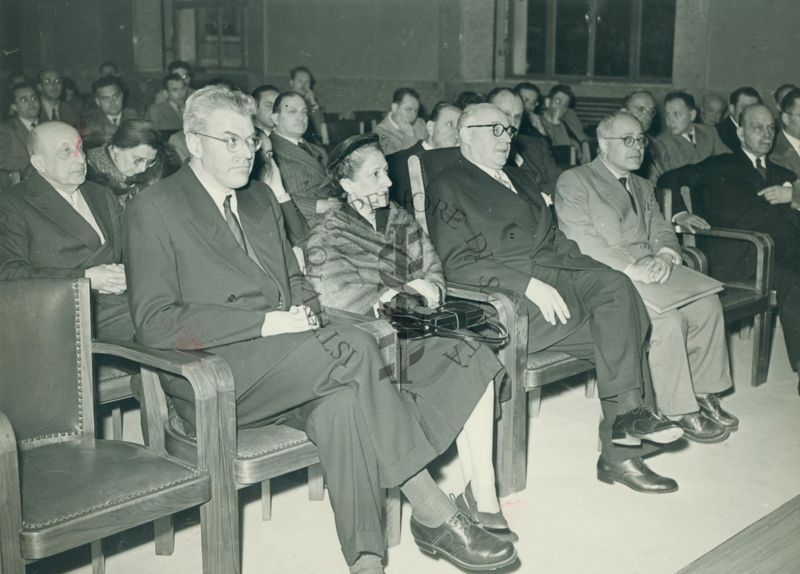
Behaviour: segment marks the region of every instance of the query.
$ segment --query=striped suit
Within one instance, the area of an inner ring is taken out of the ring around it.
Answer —
[[[325,168],[327,161],[327,155],[323,148],[310,143],[305,142],[314,155],[309,154],[292,142],[273,131],[269,136],[273,146],[274,158],[280,170],[283,183],[286,190],[295,202],[311,226],[317,216],[316,209],[316,200],[330,198],[328,187],[329,182]]]

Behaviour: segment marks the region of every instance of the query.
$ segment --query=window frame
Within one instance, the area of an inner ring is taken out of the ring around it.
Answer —
[[[198,24],[196,11],[194,15],[195,19],[193,45],[194,52],[191,58],[187,58],[185,54],[181,54],[180,46],[181,40],[176,24],[172,40],[174,53],[181,59],[187,59],[196,66],[210,72],[247,72],[250,68],[250,64],[248,22],[249,0],[172,0],[172,21],[176,23],[179,21],[179,11],[186,9],[218,9],[231,8],[238,9],[240,33],[236,42],[241,44],[241,66],[223,66],[223,45],[233,43],[231,40],[226,40],[219,25],[221,14],[217,14],[218,32],[213,43],[207,41],[207,36]],[[203,60],[200,45],[210,45],[216,46],[217,57],[213,65],[207,65]]]

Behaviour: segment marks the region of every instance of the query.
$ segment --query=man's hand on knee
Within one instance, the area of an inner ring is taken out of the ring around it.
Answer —
[[[294,305],[287,311],[276,311],[266,312],[264,320],[261,330],[262,337],[284,334],[304,332],[310,330],[315,330],[319,328],[320,322],[316,314],[308,307],[304,305]]]
[[[557,290],[548,284],[532,277],[525,292],[526,297],[532,301],[539,309],[546,321],[552,325],[556,325],[557,320],[564,324],[566,324],[571,315],[569,310],[565,302]]]

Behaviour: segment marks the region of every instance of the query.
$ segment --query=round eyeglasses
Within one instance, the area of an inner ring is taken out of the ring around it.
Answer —
[[[504,132],[508,133],[509,137],[513,138],[519,130],[515,127],[510,125],[506,126],[500,123],[494,123],[492,124],[486,124],[474,125],[466,126],[466,128],[472,128],[491,127],[493,135],[498,138],[502,136]]]
[[[251,136],[245,139],[243,139],[236,135],[230,135],[225,138],[197,132],[193,132],[197,135],[220,141],[225,143],[226,147],[229,152],[236,152],[244,144],[252,153],[260,149],[262,142],[261,138],[257,136]]]
[[[639,136],[632,136],[628,136],[620,137],[604,137],[601,139],[614,140],[622,140],[625,147],[631,148],[640,147],[645,148],[649,143],[649,138],[643,135]]]

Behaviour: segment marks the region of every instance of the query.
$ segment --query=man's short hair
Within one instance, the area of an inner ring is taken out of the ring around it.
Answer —
[[[183,129],[184,133],[203,132],[209,130],[208,117],[212,112],[222,109],[234,112],[244,116],[251,117],[255,114],[256,106],[254,99],[250,96],[239,91],[230,89],[222,85],[207,86],[196,91],[187,99],[184,114],[184,124]]]
[[[800,88],[794,88],[785,95],[782,99],[780,103],[780,111],[783,113],[791,114],[800,99]]]
[[[122,92],[126,91],[122,81],[119,77],[113,76],[105,76],[96,80],[92,85],[92,93],[96,96],[99,90],[106,87],[112,86],[116,86]]]
[[[521,96],[521,91],[526,90],[535,91],[541,97],[541,91],[538,86],[530,82],[521,82],[513,87],[513,90],[516,94]]]
[[[569,105],[571,106],[574,104],[575,98],[574,94],[570,86],[563,84],[556,84],[549,90],[548,97],[553,98],[556,94],[561,93],[565,94],[569,99]]]
[[[115,73],[118,73],[118,68],[117,66],[114,62],[108,61],[101,63],[97,70],[101,72],[103,68],[107,67],[111,67],[114,69]]]
[[[680,100],[684,102],[686,106],[689,110],[697,110],[694,97],[690,94],[686,92],[682,91],[674,91],[668,93],[665,97],[664,101],[665,105],[670,102]]]
[[[252,91],[251,96],[255,99],[257,106],[263,93],[271,91],[275,92],[280,94],[280,90],[273,85],[268,84],[264,84],[257,87]]]
[[[630,103],[633,98],[638,95],[646,95],[650,97],[655,104],[655,98],[651,92],[647,90],[634,90],[625,96],[622,103],[622,107],[629,109],[630,107]]]
[[[182,77],[176,73],[170,73],[164,77],[163,82],[162,80],[162,85],[165,90],[168,89],[168,83],[171,81],[179,81],[183,83],[184,81]]]
[[[732,92],[729,97],[729,103],[735,106],[738,102],[739,98],[744,95],[755,98],[756,98],[760,104],[762,101],[761,97],[759,93],[755,88],[748,86],[745,86],[738,88]]]
[[[301,72],[304,72],[308,74],[312,83],[314,82],[314,78],[312,73],[308,67],[304,66],[298,66],[291,69],[289,73],[290,79],[294,80],[296,75]]]
[[[283,101],[291,97],[298,97],[305,101],[303,95],[298,92],[294,91],[286,91],[279,94],[276,98],[273,104],[273,113],[278,113],[281,108]]]
[[[797,87],[793,84],[789,83],[785,83],[776,88],[773,94],[773,98],[778,105],[780,106],[782,99],[778,97],[782,91],[787,93]]]
[[[29,80],[24,80],[26,81],[19,82],[10,87],[11,103],[14,103],[16,100],[16,95],[18,91],[28,88],[32,90],[36,93],[36,88],[33,83]]]
[[[641,124],[637,118],[627,111],[618,110],[603,118],[598,124],[596,131],[598,138],[603,138],[610,137],[611,132],[616,121],[623,118],[631,119],[641,126]]]
[[[407,95],[412,97],[419,102],[421,101],[420,97],[417,91],[412,88],[406,87],[401,87],[394,91],[393,95],[392,102],[398,104],[402,102],[403,98]]]
[[[481,103],[485,103],[485,98],[478,93],[473,91],[462,91],[457,97],[454,102],[456,106],[463,110],[468,106],[474,104]]]
[[[169,63],[167,69],[170,74],[174,74],[176,69],[186,69],[191,75],[192,69],[191,65],[187,61],[175,60]]]
[[[519,94],[510,88],[506,87],[496,87],[487,94],[486,98],[486,102],[490,103],[494,103],[498,96],[504,93],[507,93],[515,97],[522,98]]]
[[[461,108],[452,103],[448,101],[438,101],[434,106],[430,114],[429,121],[436,122],[443,110],[450,108],[457,110],[460,112]]]

